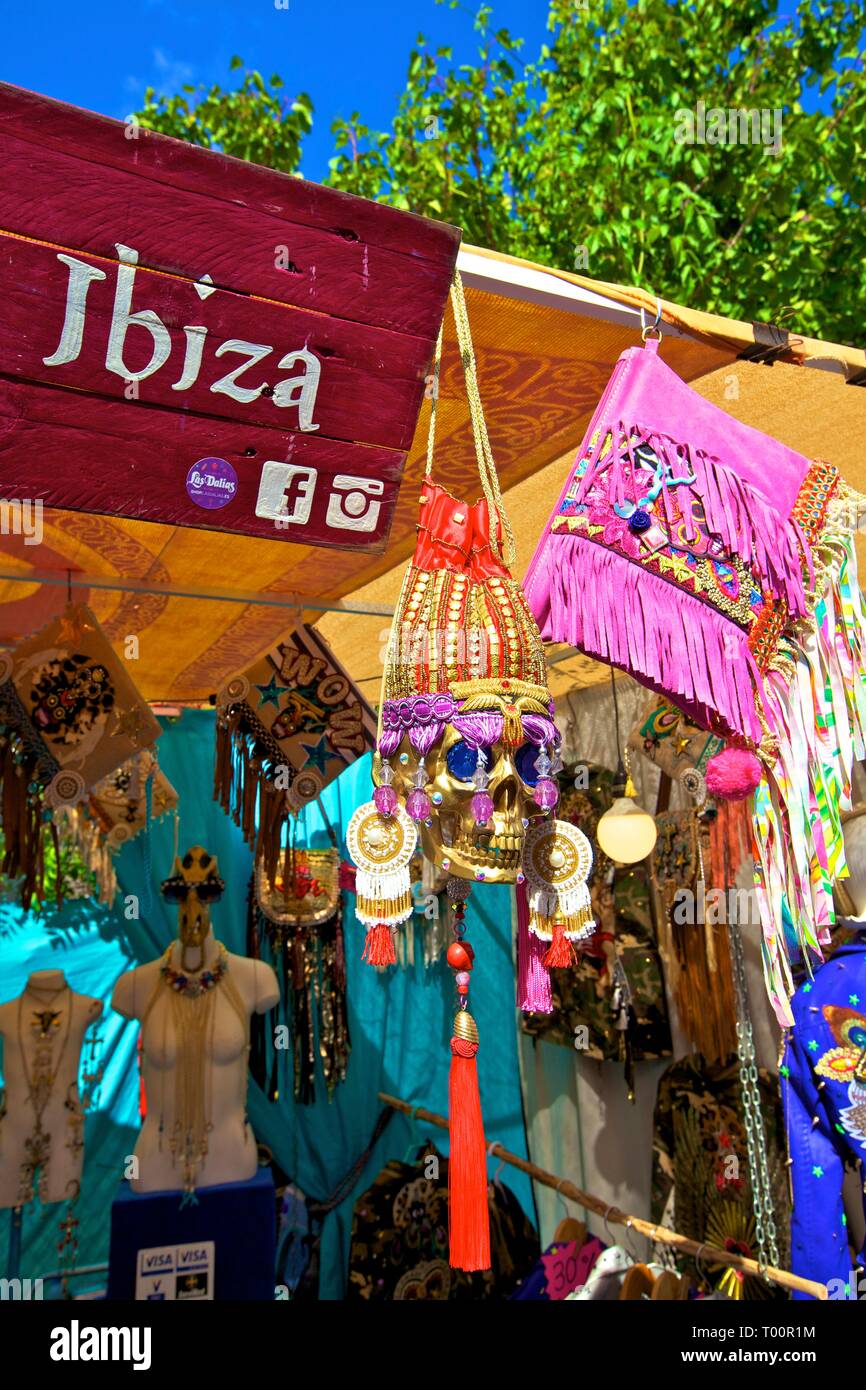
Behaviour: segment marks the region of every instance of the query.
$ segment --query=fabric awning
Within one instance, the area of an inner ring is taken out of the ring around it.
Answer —
[[[30,547],[18,536],[3,536],[0,566],[0,643],[12,645],[60,610],[70,570],[76,597],[88,601],[120,650],[130,634],[139,638],[134,680],[149,701],[204,702],[233,674],[269,648],[291,621],[294,597],[324,606],[345,599],[372,614],[327,613],[321,630],[373,700],[381,671],[381,648],[406,559],[414,544],[419,485],[424,469],[428,415],[426,405],[419,420],[386,552],[376,557],[65,511],[45,511],[44,544]],[[639,340],[635,310],[643,306],[654,318],[656,299],[645,292],[606,285],[466,247],[461,260],[489,433],[518,544],[517,572],[522,574],[611,369],[621,351]],[[661,349],[664,359],[695,388],[734,415],[810,455],[832,459],[852,485],[866,491],[866,390],[845,380],[866,368],[864,352],[809,340],[794,341],[788,354],[800,362],[819,361],[826,370],[807,370],[783,361],[769,367],[737,359],[753,341],[752,327],[662,302],[667,331]],[[478,489],[469,417],[449,310],[446,322],[434,476],[458,497],[475,498]],[[558,662],[552,691],[595,681],[605,672],[583,658]],[[98,584],[126,583],[128,592],[98,588]]]

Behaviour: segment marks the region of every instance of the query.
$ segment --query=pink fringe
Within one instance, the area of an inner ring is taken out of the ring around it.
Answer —
[[[762,688],[761,676],[742,630],[707,604],[617,554],[573,533],[553,533],[547,538],[550,585],[550,610],[541,632],[544,639],[568,643],[598,659],[628,671],[641,682],[673,699],[696,723],[709,728],[717,711],[729,731],[759,742],[762,733],[754,705],[754,687]]]
[[[757,579],[777,597],[784,597],[795,617],[806,614],[802,561],[804,553],[811,583],[814,577],[809,547],[804,545],[799,526],[791,519],[781,519],[770,501],[717,459],[652,430],[618,421],[599,426],[599,437],[589,456],[589,463],[578,490],[577,500],[583,503],[592,487],[601,487],[612,504],[621,504],[632,489],[631,480],[635,467],[634,448],[645,444],[679,477],[691,472],[696,480],[688,489],[684,484],[676,487],[676,499],[684,514],[686,536],[696,540],[697,532],[684,504],[691,495],[701,500],[710,532],[721,539],[728,551],[749,567]],[[666,516],[670,521],[671,499],[668,487],[660,493]],[[613,442],[613,450],[600,460],[601,446],[609,432]]]
[[[525,886],[519,883],[516,887],[516,898],[518,925],[518,1006],[521,1011],[545,1014],[553,1013],[552,989],[549,971],[542,961],[548,946],[529,931],[529,909]]]

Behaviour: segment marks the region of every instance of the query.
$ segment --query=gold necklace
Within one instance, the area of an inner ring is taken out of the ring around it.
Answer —
[[[47,1003],[50,1004],[70,987],[64,979],[64,983],[56,989],[50,987],[38,986],[28,983],[25,987],[24,993],[28,993],[37,997],[48,995]]]
[[[193,974],[174,970],[171,965],[173,945],[168,948],[161,961],[153,993],[142,1018],[142,1037],[145,1023],[162,989],[166,990],[170,1001],[163,1017],[163,1058],[166,1053],[168,1014],[171,1013],[176,1041],[174,1120],[166,1138],[173,1164],[182,1167],[184,1194],[194,1193],[197,1177],[207,1158],[212,1125],[212,1065],[208,1065],[207,1042],[213,1055],[213,1038],[218,993],[223,992],[248,1032],[249,1020],[239,995],[228,975],[229,963],[228,953],[223,943],[216,943],[218,950],[215,964]],[[160,1069],[160,1099],[159,1144],[161,1149],[164,1131],[166,1068],[164,1064]]]
[[[48,1009],[34,1012],[31,1030],[39,1030],[35,1045],[33,1071],[28,1067],[27,1054],[22,1026],[24,991],[18,1000],[18,1040],[27,1095],[34,1112],[35,1124],[33,1132],[25,1141],[25,1159],[21,1166],[19,1181],[19,1205],[31,1201],[33,1196],[33,1179],[38,1168],[39,1174],[39,1195],[42,1200],[46,1200],[48,1171],[51,1148],[51,1133],[42,1128],[42,1118],[49,1101],[64,1058],[70,1034],[72,1013],[72,991],[70,986],[64,985],[69,997],[66,1030],[56,1063],[52,1071],[53,1031],[58,1025],[63,1012]],[[63,991],[58,990],[49,1003]]]

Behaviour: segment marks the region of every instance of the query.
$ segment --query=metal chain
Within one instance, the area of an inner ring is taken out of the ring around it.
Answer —
[[[744,1123],[756,1226],[756,1233],[760,1265],[765,1268],[768,1262],[778,1267],[779,1259],[775,1214],[767,1160],[766,1141],[761,1102],[742,941],[737,923],[728,922],[728,935],[737,1015],[736,1026]]]

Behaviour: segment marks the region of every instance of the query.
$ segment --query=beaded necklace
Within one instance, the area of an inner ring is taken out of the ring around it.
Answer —
[[[165,1125],[167,1067],[160,1067],[159,1124],[159,1150],[165,1139],[174,1164],[181,1168],[185,1202],[190,1199],[208,1154],[212,1122],[212,1073],[213,1039],[218,995],[213,991],[221,984],[227,1001],[237,1015],[248,1038],[249,1020],[242,1001],[229,975],[228,951],[222,943],[218,943],[217,963],[194,974],[177,970],[170,963],[176,943],[171,943],[163,956],[153,993],[141,1019],[142,1036],[149,1015],[162,989],[167,988],[170,1003],[162,1018],[162,1056],[167,1056],[167,1039],[170,1014],[176,1045],[172,1121]]]
[[[219,942],[219,952],[216,964],[211,968],[204,969],[194,974],[176,970],[171,964],[173,942],[167,949],[162,959],[160,970],[163,982],[173,991],[191,998],[197,998],[218,985],[228,970],[228,952],[223,944]]]

